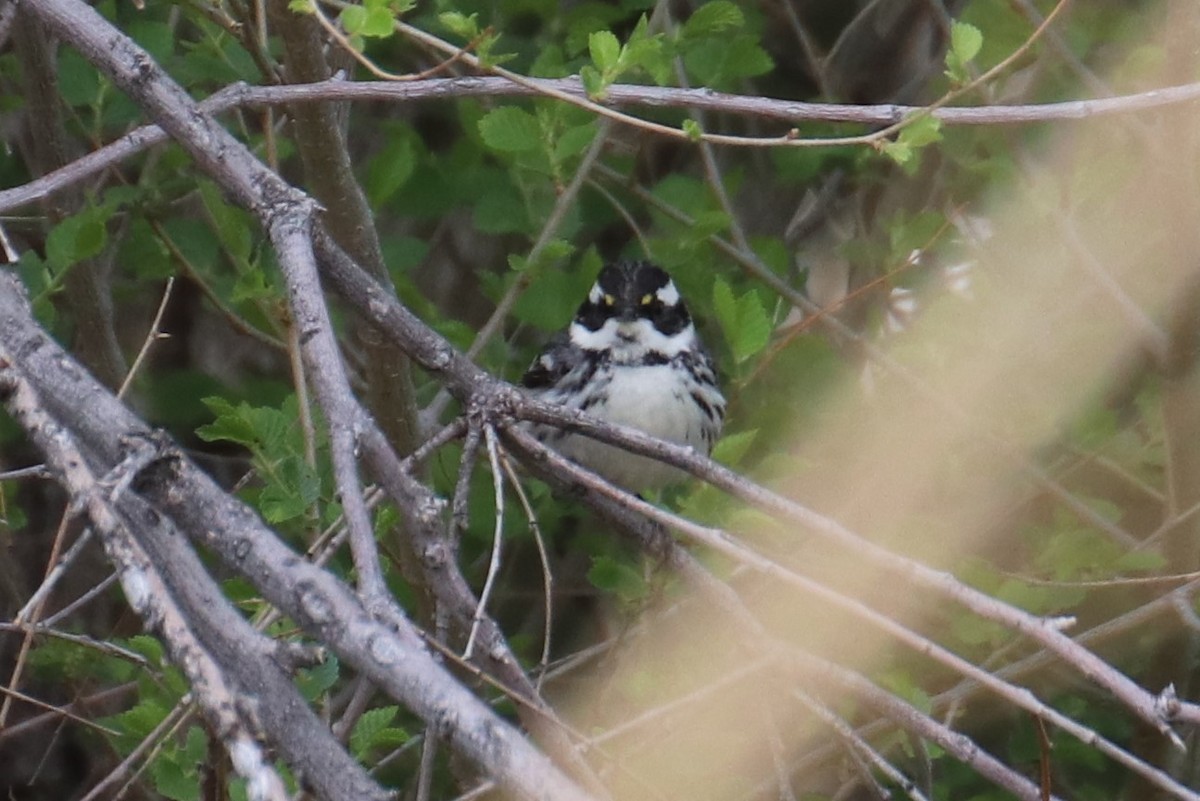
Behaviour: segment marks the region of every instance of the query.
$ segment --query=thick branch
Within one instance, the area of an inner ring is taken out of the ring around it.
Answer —
[[[21,61],[22,85],[25,100],[23,144],[30,173],[40,176],[60,170],[71,163],[66,131],[63,123],[54,47],[42,25],[28,13],[18,13],[17,20],[16,51]],[[73,348],[84,362],[110,387],[118,386],[125,374],[126,366],[116,338],[112,299],[106,279],[105,257],[101,255],[86,259],[72,266],[63,277],[65,293],[76,324]],[[56,224],[80,209],[82,192],[75,192],[44,204],[46,216],[51,224]]]
[[[212,549],[226,565],[253,583],[264,597],[383,690],[442,732],[450,743],[508,789],[527,798],[586,801],[590,798],[562,775],[518,733],[452,677],[427,653],[414,631],[382,624],[364,609],[344,585],[328,573],[300,559],[270,531],[253,511],[227,494],[181,454],[172,452],[150,467],[135,488],[153,506],[170,516],[189,538]],[[122,457],[122,440],[150,435],[149,429],[83,370],[34,323],[14,276],[0,274],[0,345],[23,370],[53,416],[67,425],[86,451],[103,464],[116,464]]]
[[[235,768],[255,790],[255,798],[283,801],[288,797],[285,786],[259,744],[258,718],[251,712],[251,696],[234,676],[238,665],[223,664],[211,651],[211,644],[197,628],[212,625],[205,617],[181,603],[177,594],[189,585],[171,586],[162,569],[180,570],[181,565],[162,562],[147,544],[170,541],[169,523],[143,505],[134,505],[133,513],[117,511],[116,502],[122,488],[120,478],[130,478],[140,467],[122,462],[114,467],[110,481],[98,481],[69,429],[61,425],[47,413],[27,377],[18,372],[12,351],[0,344],[0,391],[10,412],[41,451],[79,507],[85,510],[120,578],[127,600],[149,629],[164,642],[173,661],[188,678],[191,687],[212,728],[233,759]],[[352,766],[368,799],[386,797],[356,766]],[[263,658],[260,648],[243,641],[247,665]],[[297,694],[285,679],[274,688],[286,687],[285,694]],[[195,570],[190,580],[209,579],[202,570]],[[189,568],[199,566],[193,553]],[[232,615],[227,602],[220,605]]]
[[[383,286],[392,287],[374,220],[364,192],[355,177],[335,102],[297,103],[290,106],[293,133],[304,168],[306,183],[323,208],[322,221],[333,237]],[[357,337],[363,342],[366,359],[367,404],[398,451],[407,454],[418,442],[417,409],[409,364],[404,354],[357,317],[351,322]],[[286,0],[273,0],[269,5],[270,17],[281,36],[286,54],[286,78],[293,83],[321,82],[329,78],[330,70],[324,59],[325,41],[313,16],[289,11]]]

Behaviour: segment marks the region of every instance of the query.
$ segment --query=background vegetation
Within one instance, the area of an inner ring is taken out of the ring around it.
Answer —
[[[0,287],[0,378],[11,417],[1,418],[0,788],[9,798],[482,797],[1093,799],[1200,798],[1193,737],[1200,567],[1200,410],[1196,97],[1200,11],[1193,3],[957,0],[625,2],[215,0],[102,2],[0,2],[0,96],[9,158],[0,160],[0,241],[10,262]],[[690,468],[697,480],[639,500],[537,451],[516,422],[554,414],[506,393],[541,345],[570,318],[604,261],[649,257],[672,273],[720,366],[730,411],[717,463],[601,427],[592,431]],[[66,348],[102,387],[76,372],[41,332]]]

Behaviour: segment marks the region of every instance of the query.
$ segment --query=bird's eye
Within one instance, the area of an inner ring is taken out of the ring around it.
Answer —
[[[610,307],[615,305],[615,297],[610,294],[605,294],[603,297],[603,301],[605,305]]]
[[[642,297],[640,302],[642,306],[648,306],[652,304],[653,300],[653,296],[651,294],[647,294]]]

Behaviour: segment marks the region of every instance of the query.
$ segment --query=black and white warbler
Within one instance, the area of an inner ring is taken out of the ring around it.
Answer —
[[[548,343],[523,376],[522,383],[535,397],[585,412],[607,422],[633,427],[658,438],[689,446],[708,454],[721,431],[726,402],[717,384],[713,361],[701,343],[678,289],[665,271],[646,261],[624,261],[605,266],[571,323]],[[538,438],[566,456],[630,491],[658,488],[685,478],[683,472],[664,464],[582,436],[547,427],[537,427]]]

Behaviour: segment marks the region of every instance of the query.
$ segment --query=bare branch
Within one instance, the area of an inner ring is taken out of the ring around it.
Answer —
[[[545,95],[549,90],[579,97],[587,96],[578,79],[528,79],[521,85],[500,77],[464,77],[427,80],[413,83],[328,81],[284,86],[230,85],[198,104],[206,113],[217,114],[236,108],[283,105],[340,100],[410,102],[461,97],[529,97]],[[778,100],[759,96],[725,94],[710,90],[628,85],[614,85],[608,89],[606,102],[615,106],[704,110],[778,121],[791,125],[806,122],[839,122],[872,125],[894,124],[922,111],[925,107],[888,104],[869,106]],[[1004,125],[1073,120],[1132,114],[1200,101],[1200,82],[1158,89],[1124,96],[1053,103],[941,108],[929,113],[946,125]],[[0,212],[8,212],[72,186],[169,138],[166,131],[150,124],[23,186],[0,190]]]
[[[142,475],[131,491],[172,519],[191,540],[210,548],[229,567],[247,578],[273,603],[352,666],[428,722],[439,722],[449,742],[510,790],[530,799],[585,801],[590,798],[431,658],[414,632],[401,619],[391,618],[386,626],[367,613],[343,584],[326,572],[297,558],[262,522],[254,512],[228,495],[179,453],[167,449]],[[15,277],[0,273],[0,351],[21,354],[21,373],[29,378],[51,414],[60,419],[95,459],[114,464],[122,459],[122,437],[149,435],[144,425],[93,380],[33,322]],[[376,797],[365,780],[354,790],[337,784],[359,768],[340,747],[319,747],[330,735],[304,702],[286,703],[296,690],[285,675],[273,690],[269,662],[260,666],[245,657],[261,652],[241,642],[225,647],[238,666],[223,665],[229,671],[260,669],[252,678],[243,678],[246,696],[258,698],[263,728],[276,738],[285,758],[299,769],[325,798]],[[219,593],[196,606],[205,610],[191,615],[211,621],[211,638],[233,637],[240,619]],[[196,560],[178,536],[161,541],[175,550],[154,556],[155,564],[181,567]],[[225,609],[233,620],[217,621],[214,612]]]

